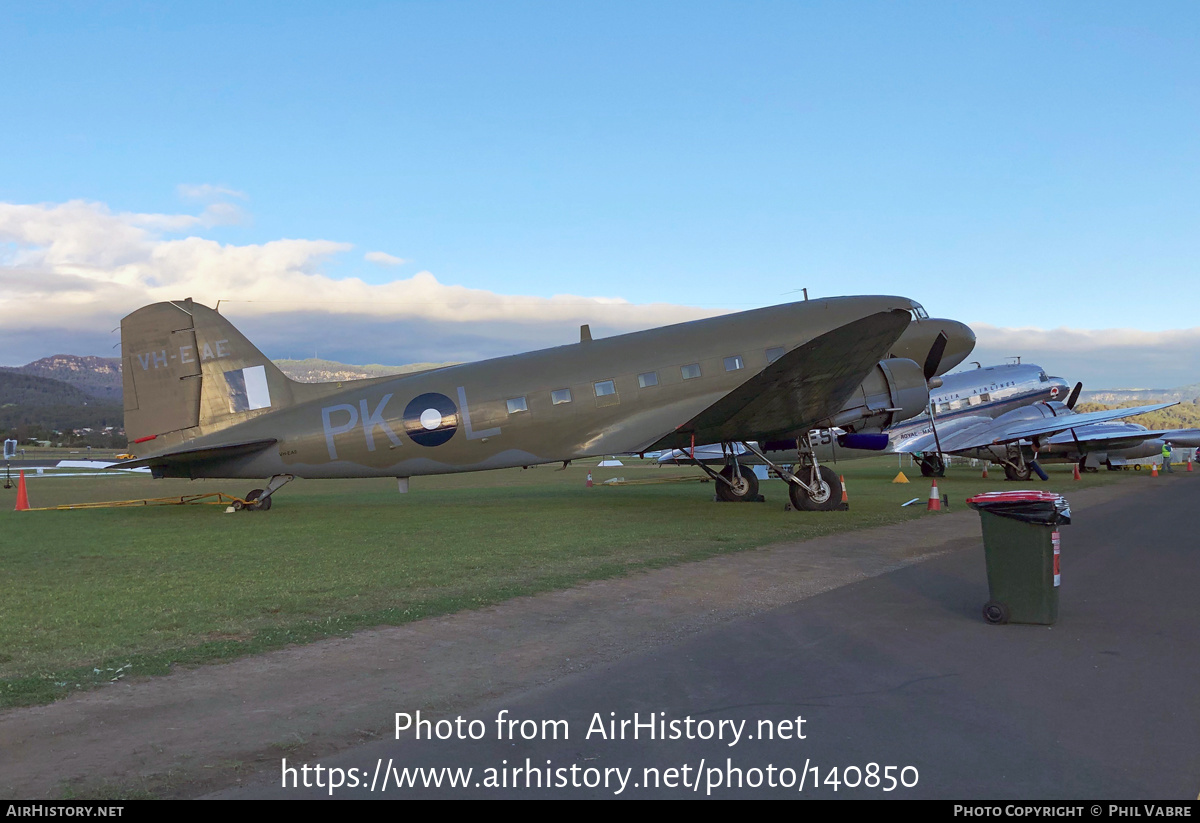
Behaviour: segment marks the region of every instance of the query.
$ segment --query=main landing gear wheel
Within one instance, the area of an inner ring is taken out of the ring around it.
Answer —
[[[1086,473],[1088,472],[1095,473],[1099,471],[1099,466],[1090,466],[1086,464],[1086,459],[1079,461],[1078,465],[1081,473]]]
[[[1010,611],[1007,604],[993,600],[987,602],[983,607],[982,613],[986,622],[993,624],[1008,624],[1010,617]]]
[[[268,496],[260,501],[259,499],[265,490],[262,489],[256,489],[249,492],[246,497],[247,504],[247,508],[252,511],[266,511],[270,509],[272,504],[272,497]]]
[[[1029,481],[1033,470],[1027,465],[1022,465],[1019,469],[1007,464],[1004,468],[1006,479],[1012,481]]]
[[[818,469],[819,477],[819,484],[812,492],[794,483],[789,483],[789,495],[792,505],[797,510],[816,511],[830,511],[837,510],[841,503],[842,486],[838,475],[832,469],[821,465]],[[806,479],[811,476],[811,472],[804,471],[797,473]]]
[[[734,475],[733,466],[727,466],[719,473],[730,483],[718,482],[716,486],[716,494],[723,501],[731,502],[754,501],[758,494],[759,486],[758,478],[751,469],[743,465],[739,469],[740,477]]]
[[[946,465],[940,454],[934,457],[923,457],[920,461],[920,466],[922,477],[945,477]]]

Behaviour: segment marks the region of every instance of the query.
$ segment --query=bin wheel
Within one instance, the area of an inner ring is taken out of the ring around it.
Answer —
[[[1008,624],[1010,617],[1010,611],[1008,605],[1001,602],[992,600],[986,603],[983,607],[983,616],[986,622],[993,624]]]

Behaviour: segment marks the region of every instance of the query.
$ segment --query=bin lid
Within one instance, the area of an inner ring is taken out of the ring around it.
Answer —
[[[981,493],[968,498],[966,502],[973,508],[1000,516],[1034,524],[1049,525],[1070,524],[1070,508],[1065,498],[1054,492],[1035,490],[1017,490],[1011,491]]]
[[[1057,493],[1041,490],[1015,490],[1013,491],[991,492],[981,493],[968,498],[966,502],[971,503],[1037,502],[1055,502],[1063,497]]]

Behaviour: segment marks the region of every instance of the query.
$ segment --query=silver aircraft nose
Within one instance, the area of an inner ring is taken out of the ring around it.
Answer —
[[[966,360],[974,347],[976,338],[969,326],[958,321],[942,318],[913,319],[892,350],[892,356],[907,358],[923,365],[939,333],[944,333],[948,339],[943,356],[934,374],[942,375]]]

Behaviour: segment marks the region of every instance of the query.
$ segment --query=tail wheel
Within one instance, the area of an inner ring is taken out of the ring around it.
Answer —
[[[248,509],[252,511],[268,511],[271,507],[272,501],[272,497],[268,496],[260,501],[259,498],[263,495],[264,489],[254,489],[247,494],[246,499]]]
[[[745,465],[739,467],[740,478],[734,474],[733,466],[726,466],[720,473],[722,477],[729,481],[729,484],[718,482],[716,488],[716,494],[722,500],[729,502],[753,501],[757,496],[759,487],[758,477]]]
[[[841,501],[842,486],[838,475],[831,469],[825,466],[820,466],[817,473],[819,477],[817,487],[811,491],[793,483],[789,483],[789,494],[793,507],[798,510],[815,511],[830,511],[839,509]]]

